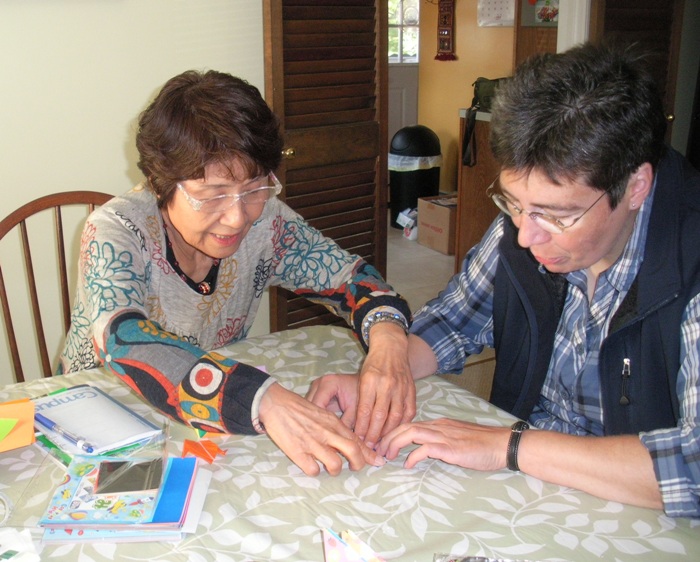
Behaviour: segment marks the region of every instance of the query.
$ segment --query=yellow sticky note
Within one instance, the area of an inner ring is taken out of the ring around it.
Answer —
[[[28,445],[34,442],[35,438],[34,433],[34,402],[28,399],[9,402],[0,404],[0,452],[11,450]]]

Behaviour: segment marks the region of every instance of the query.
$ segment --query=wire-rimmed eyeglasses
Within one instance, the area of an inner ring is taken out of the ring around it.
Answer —
[[[498,179],[497,177],[489,186],[486,191],[487,196],[489,196],[500,210],[512,217],[519,217],[524,213],[539,226],[544,230],[552,234],[561,234],[567,229],[573,226],[607,194],[606,190],[582,213],[568,224],[564,224],[561,220],[548,214],[535,211],[526,211],[502,194],[498,192],[496,186]]]
[[[263,186],[236,194],[223,194],[215,197],[204,199],[198,199],[189,194],[185,188],[181,183],[177,183],[177,187],[181,191],[193,210],[206,213],[214,213],[223,212],[231,208],[239,201],[245,206],[262,206],[270,199],[280,194],[283,188],[280,182],[273,173],[269,173],[266,177],[267,181],[272,184]]]

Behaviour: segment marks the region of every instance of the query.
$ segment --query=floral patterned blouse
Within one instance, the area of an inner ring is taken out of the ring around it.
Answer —
[[[325,306],[347,321],[359,338],[363,318],[376,307],[392,307],[409,319],[411,313],[405,300],[398,296],[373,267],[345,250],[313,228],[283,202],[272,198],[233,256],[221,260],[215,285],[210,294],[200,294],[184,281],[166,258],[167,249],[163,223],[154,194],[141,184],[123,196],[115,198],[88,216],[81,240],[78,286],[70,330],[60,359],[59,374],[104,365],[167,415],[200,429],[217,432],[249,433],[262,430],[257,423],[257,403],[272,379],[251,365],[243,365],[212,350],[247,337],[266,287],[279,285]]]

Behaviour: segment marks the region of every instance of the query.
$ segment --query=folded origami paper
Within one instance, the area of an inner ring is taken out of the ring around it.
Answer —
[[[18,400],[0,404],[0,452],[11,450],[28,445],[34,442],[35,438],[34,431],[34,402],[28,399]]]
[[[209,440],[204,440],[196,441],[185,439],[182,454],[182,458],[190,454],[202,459],[211,464],[217,455],[224,456],[226,452],[213,442]]]
[[[369,546],[358,538],[353,532],[348,530],[342,532],[338,535],[330,529],[322,529],[325,562],[386,562],[383,558],[379,557]]]

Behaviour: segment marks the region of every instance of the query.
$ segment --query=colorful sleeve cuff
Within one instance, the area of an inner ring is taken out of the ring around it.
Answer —
[[[276,383],[276,380],[270,377],[263,384],[257,391],[254,397],[251,408],[251,419],[253,427],[257,433],[261,434],[266,433],[264,426],[260,421],[259,416],[259,409],[262,398],[271,385]]]

